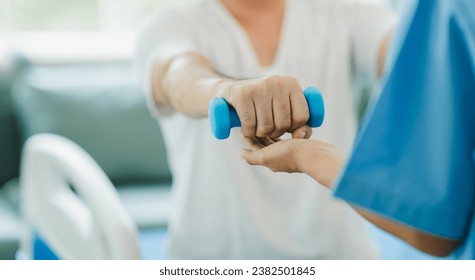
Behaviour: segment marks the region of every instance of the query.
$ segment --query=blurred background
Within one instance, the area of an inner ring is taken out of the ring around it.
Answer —
[[[143,19],[153,13],[190,4],[195,0],[0,0],[0,259],[22,258],[19,250],[26,227],[21,211],[19,181],[22,147],[27,139],[38,133],[55,133],[73,141],[90,154],[111,181],[119,193],[121,202],[139,230],[139,244],[142,259],[166,259],[167,221],[170,211],[170,187],[172,178],[168,167],[166,153],[159,128],[147,111],[141,90],[135,85],[131,63],[134,46],[134,34]],[[427,258],[375,229],[375,233],[383,249],[383,258]],[[380,5],[387,5],[398,12],[400,1],[382,0],[365,0]],[[360,95],[360,111],[362,115],[368,100],[369,93]]]

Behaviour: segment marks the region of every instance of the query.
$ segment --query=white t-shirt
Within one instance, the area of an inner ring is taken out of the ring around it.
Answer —
[[[270,67],[261,67],[246,32],[218,0],[210,0],[197,3],[190,7],[157,16],[147,24],[140,37],[137,52],[137,60],[150,107],[160,123],[167,147],[173,178],[173,211],[169,227],[171,235],[169,255],[173,258],[198,259],[361,259],[376,258],[378,254],[365,222],[346,204],[333,198],[331,193],[306,175],[275,173],[263,167],[250,166],[240,156],[241,149],[245,147],[238,135],[238,129],[233,129],[229,139],[222,141],[213,138],[207,118],[191,118],[167,108],[157,109],[153,104],[151,93],[151,61],[157,52],[197,51],[207,56],[221,74],[237,78],[253,78],[276,74],[296,76],[304,87],[311,85],[318,87],[324,95],[326,113],[324,125],[314,131],[314,137],[325,139],[335,144],[340,151],[349,153],[356,131],[356,120],[351,89],[355,74],[376,78],[378,47],[395,22],[393,15],[382,8],[360,4],[351,4],[335,0],[292,0],[287,3],[280,43],[274,62]]]

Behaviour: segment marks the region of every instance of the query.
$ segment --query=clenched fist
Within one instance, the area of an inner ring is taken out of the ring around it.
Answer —
[[[300,85],[296,78],[285,76],[272,76],[264,78],[236,81],[230,83],[224,87],[220,95],[232,106],[234,107],[241,121],[241,130],[244,137],[266,139],[277,139],[287,132],[293,133],[298,128],[305,126],[309,118],[309,109]],[[304,137],[310,137],[311,130],[307,129]]]

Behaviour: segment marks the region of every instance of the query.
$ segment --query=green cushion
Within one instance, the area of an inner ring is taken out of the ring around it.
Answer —
[[[170,181],[171,176],[168,168],[165,149],[158,125],[148,113],[143,95],[133,82],[131,67],[125,63],[112,64],[84,64],[47,66],[31,65],[24,70],[15,83],[13,96],[17,109],[25,139],[34,134],[46,132],[62,135],[79,144],[96,160],[114,182]]]
[[[11,82],[14,76],[14,63],[5,63],[0,69],[0,156],[0,187],[6,182],[14,177],[18,176],[20,147],[20,143],[18,127],[11,101]],[[3,59],[1,56],[0,60]]]

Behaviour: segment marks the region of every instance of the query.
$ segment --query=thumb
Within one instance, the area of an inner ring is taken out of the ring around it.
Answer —
[[[296,129],[292,132],[292,138],[297,139],[309,139],[311,136],[313,131],[312,130],[307,124]]]

